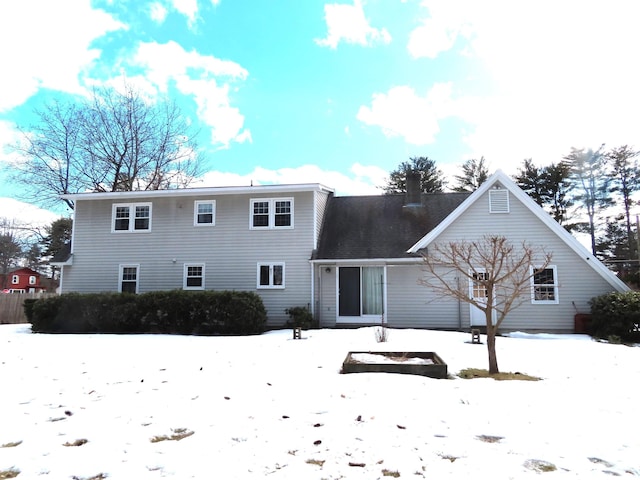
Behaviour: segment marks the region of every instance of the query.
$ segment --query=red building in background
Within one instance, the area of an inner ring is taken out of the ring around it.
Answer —
[[[23,267],[8,272],[2,282],[3,293],[24,292],[41,292],[47,290],[41,284],[41,274],[27,267]]]

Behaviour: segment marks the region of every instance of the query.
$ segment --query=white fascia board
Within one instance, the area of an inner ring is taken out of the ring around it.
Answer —
[[[426,247],[450,225],[466,211],[471,205],[497,182],[507,189],[519,200],[539,219],[547,226],[584,261],[589,265],[614,288],[619,291],[627,291],[631,289],[610,270],[570,233],[557,222],[510,178],[502,171],[498,170],[441,223],[410,248],[406,253],[416,253],[421,249]]]
[[[244,194],[258,195],[263,194],[268,194],[324,191],[332,194],[334,190],[321,184],[316,183],[314,184],[259,185],[250,186],[212,187],[185,188],[177,189],[152,190],[117,192],[92,192],[61,195],[59,198],[76,201],[81,200],[102,200],[109,199],[113,200],[122,199],[143,199],[163,197],[204,196]]]
[[[388,265],[411,264],[419,264],[423,262],[422,256],[417,256],[413,258],[386,258],[364,259],[355,258],[351,259],[314,259],[309,261],[313,264],[320,265],[330,264],[335,265],[347,264],[352,265]]]

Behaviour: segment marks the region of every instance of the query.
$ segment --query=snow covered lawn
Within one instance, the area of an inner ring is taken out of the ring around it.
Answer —
[[[598,343],[583,335],[536,335],[516,334],[496,340],[501,371],[517,371],[544,378],[538,382],[449,379],[439,380],[419,376],[378,373],[341,375],[339,371],[348,351],[435,351],[448,365],[451,375],[467,367],[487,368],[486,345],[471,345],[469,333],[390,329],[388,343],[375,343],[375,328],[305,331],[301,340],[292,340],[291,329],[247,337],[201,337],[153,335],[33,335],[28,325],[0,325],[0,472],[21,471],[16,479],[219,479],[270,478],[279,479],[476,478],[507,479],[538,478],[589,479],[640,476],[640,425],[638,383],[640,376],[640,348]]]

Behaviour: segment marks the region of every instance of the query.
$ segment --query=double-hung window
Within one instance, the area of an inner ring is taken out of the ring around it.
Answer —
[[[557,268],[553,265],[540,269],[532,268],[532,303],[539,304],[556,304],[559,302],[558,295],[558,285]]]
[[[36,283],[36,276],[32,275],[33,276],[29,276],[29,285],[35,285]]]
[[[138,293],[139,279],[139,264],[121,264],[119,270],[119,285],[118,292]]]
[[[128,232],[151,231],[151,221],[152,203],[137,203],[135,204],[114,204],[112,212],[112,232]]]
[[[215,225],[215,200],[208,200],[204,201],[195,201],[194,206],[194,226],[211,226]]]
[[[186,290],[204,290],[204,284],[205,264],[184,264],[184,275],[183,288]]]
[[[259,263],[257,271],[257,288],[262,289],[281,289],[285,288],[285,263]]]
[[[19,282],[19,276],[17,275],[13,275],[12,278],[12,284],[18,284]]]
[[[293,228],[293,198],[278,198],[264,199],[251,199],[250,204],[250,229],[288,229]]]

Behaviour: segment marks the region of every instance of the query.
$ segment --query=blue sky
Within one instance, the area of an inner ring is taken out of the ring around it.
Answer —
[[[560,160],[573,147],[640,145],[637,113],[640,109],[640,94],[635,64],[640,36],[636,23],[640,13],[640,5],[630,1],[561,1],[341,0],[335,4],[317,0],[162,0],[146,2],[24,0],[0,4],[0,147],[0,164],[17,160],[8,147],[18,139],[18,127],[27,129],[33,121],[33,110],[52,100],[85,95],[94,85],[121,85],[123,78],[148,95],[169,95],[197,127],[207,169],[200,186],[319,182],[335,188],[338,194],[377,194],[388,172],[413,156],[430,156],[450,178],[465,160],[484,155],[493,171],[499,167],[511,175],[526,157],[541,165]],[[16,201],[17,193],[3,171],[0,175],[0,217],[50,215]]]

